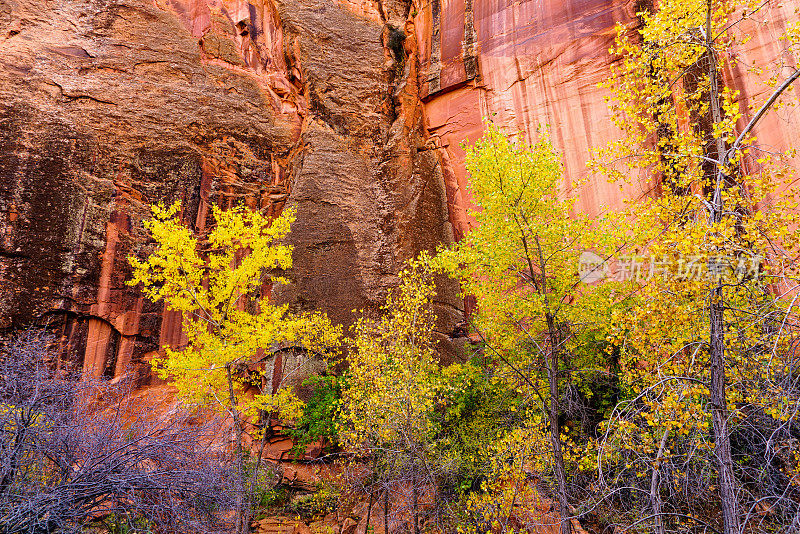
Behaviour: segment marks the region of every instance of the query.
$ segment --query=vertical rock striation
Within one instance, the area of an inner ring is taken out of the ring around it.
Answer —
[[[650,176],[636,177],[633,184],[622,188],[588,172],[586,165],[594,150],[621,136],[610,120],[605,91],[597,85],[608,78],[614,58],[607,53],[615,38],[617,24],[636,25],[636,13],[653,3],[642,0],[567,0],[557,1],[523,0],[516,2],[497,0],[433,0],[421,7],[415,17],[421,69],[421,84],[429,142],[435,146],[445,179],[450,217],[457,238],[471,225],[466,210],[470,207],[461,142],[476,140],[483,132],[482,120],[488,118],[531,140],[547,130],[564,163],[564,192],[578,197],[577,209],[595,215],[606,207],[619,208],[625,199],[637,198],[651,190]],[[757,16],[769,24],[746,23],[740,30],[754,38],[739,51],[740,65],[780,65],[785,45],[779,38],[796,16],[800,1],[769,2]],[[775,113],[757,129],[761,143],[779,150],[798,145],[797,113]],[[725,73],[727,84],[740,90],[743,107],[764,100],[770,89],[764,82],[777,69],[771,68],[760,78],[742,68]],[[800,87],[788,99],[798,102]],[[742,127],[750,119],[751,111],[742,120]]]

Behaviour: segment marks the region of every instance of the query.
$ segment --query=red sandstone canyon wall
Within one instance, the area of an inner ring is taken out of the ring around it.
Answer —
[[[322,309],[346,325],[355,309],[380,303],[403,261],[418,251],[452,239],[438,159],[424,147],[423,108],[416,91],[416,70],[398,68],[384,37],[387,20],[402,29],[410,7],[402,3],[335,4],[327,1],[215,0],[1,0],[0,5],[0,329],[40,323],[61,329],[66,357],[82,362],[86,374],[116,376],[163,345],[181,343],[180,318],[143,299],[137,290],[126,286],[128,254],[145,254],[149,246],[142,224],[152,202],[182,200],[184,220],[201,233],[209,221],[209,206],[242,203],[276,213],[289,203],[297,207],[298,217],[290,238],[295,247],[294,286],[275,296],[300,308]],[[441,303],[443,339],[458,316],[455,287]]]
[[[479,138],[487,118],[532,141],[543,128],[548,132],[564,163],[564,192],[578,197],[577,209],[592,214],[605,208],[620,208],[625,199],[637,198],[651,190],[650,176],[641,176],[621,189],[600,176],[590,176],[586,165],[594,150],[621,136],[612,123],[605,99],[609,94],[597,85],[608,78],[613,58],[608,51],[613,42],[617,24],[636,25],[636,13],[654,2],[639,0],[566,0],[558,1],[524,0],[513,2],[501,0],[434,0],[421,7],[414,19],[421,66],[421,93],[424,97],[426,128],[440,160],[448,194],[448,206],[456,238],[469,229],[469,202],[461,143]],[[745,22],[740,29],[753,38],[736,52],[741,68],[726,72],[726,82],[740,91],[743,109],[763,101],[771,90],[765,82],[785,60],[785,43],[779,39],[790,23],[797,22],[799,1],[768,1],[756,18],[763,23]],[[800,115],[791,107],[770,115],[756,130],[760,143],[778,151],[798,145]],[[749,64],[771,66],[759,77],[745,70]],[[784,100],[800,105],[800,85]],[[745,111],[741,126],[746,125],[753,113]]]
[[[579,208],[591,213],[648,191],[647,178],[624,191],[594,176],[581,188],[590,151],[616,137],[598,82],[608,76],[615,23],[633,23],[637,7],[633,0],[430,0],[0,0],[0,330],[45,323],[62,332],[65,358],[82,363],[85,373],[117,377],[164,345],[181,343],[180,318],[143,299],[136,289],[125,286],[128,254],[146,254],[150,245],[141,225],[152,202],[182,200],[184,220],[200,233],[209,223],[209,206],[241,203],[276,214],[289,204],[299,211],[290,239],[295,247],[294,285],[276,290],[274,297],[299,308],[324,310],[340,323],[349,324],[353,309],[377,305],[391,286],[403,261],[418,251],[457,239],[469,229],[468,201],[461,143],[480,137],[484,116],[534,138],[539,128],[547,128],[565,162],[565,190],[579,196]],[[774,60],[782,51],[778,37],[800,3],[792,0],[766,8],[770,26],[753,26],[754,39],[739,52],[744,62]],[[762,140],[776,147],[799,146],[794,116],[784,112],[761,125]],[[453,329],[461,314],[456,288],[449,286],[438,304],[441,338],[454,351]],[[766,89],[760,81],[742,72],[729,72],[729,82],[741,89],[745,103],[757,101]]]

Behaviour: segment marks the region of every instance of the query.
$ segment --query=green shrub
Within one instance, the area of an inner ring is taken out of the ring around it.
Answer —
[[[297,496],[284,508],[284,512],[290,515],[297,515],[306,520],[315,518],[336,511],[341,492],[337,487],[327,484],[321,483],[317,491],[309,494]]]
[[[447,493],[464,493],[478,488],[484,476],[489,448],[517,424],[520,414],[524,412],[526,399],[500,382],[495,382],[477,360],[451,369],[458,371],[447,378],[450,385],[442,399],[436,415],[438,429],[437,450],[439,459],[449,466],[450,475],[445,483],[452,487],[442,489]]]
[[[259,517],[266,511],[280,507],[285,505],[289,497],[288,491],[283,487],[276,484],[281,479],[276,473],[274,465],[262,462],[259,472],[256,478],[256,486],[254,489],[252,503],[254,517]],[[256,464],[255,459],[252,458],[245,462],[244,469],[244,477],[246,481],[250,482]]]
[[[289,430],[289,435],[296,441],[291,453],[296,457],[302,457],[308,445],[323,437],[329,444],[329,449],[336,449],[338,445],[337,435],[339,423],[339,408],[341,401],[341,394],[346,378],[345,376],[323,375],[309,377],[302,385],[313,387],[313,394],[304,407],[302,416],[296,421],[294,429]]]

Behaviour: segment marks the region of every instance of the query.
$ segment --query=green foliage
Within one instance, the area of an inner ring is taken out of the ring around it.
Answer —
[[[253,510],[253,517],[259,517],[271,510],[279,507],[283,507],[288,500],[289,496],[287,489],[279,484],[280,478],[280,473],[273,464],[261,461],[259,471],[254,480],[254,485],[251,489],[252,493],[251,501]],[[256,467],[257,462],[255,457],[249,456],[243,463],[243,477],[247,480],[253,480],[253,472]]]
[[[488,450],[514,427],[526,407],[526,399],[517,392],[508,388],[504,382],[493,380],[487,369],[481,367],[476,357],[473,362],[451,366],[442,371],[444,386],[434,418],[437,426],[436,450],[442,461],[454,466],[451,482],[452,488],[444,489],[463,493],[478,489],[487,475]]]
[[[397,63],[402,65],[405,58],[404,42],[406,38],[405,33],[400,29],[390,24],[387,24],[387,46],[392,52],[394,58]]]
[[[289,435],[294,438],[296,443],[292,450],[293,454],[297,457],[302,457],[305,451],[306,446],[320,439],[326,440],[332,448],[338,447],[338,430],[341,425],[340,412],[342,393],[342,389],[347,387],[347,375],[337,376],[336,375],[316,375],[305,379],[302,385],[314,388],[312,395],[305,404],[301,415],[295,420],[294,427],[288,431]]]
[[[268,515],[272,509],[284,508],[289,499],[289,493],[288,489],[282,486],[270,487],[258,487],[254,494],[254,511],[257,513],[256,518]]]
[[[336,511],[341,493],[339,488],[331,484],[321,483],[315,492],[295,497],[291,501],[284,509],[284,513],[300,516],[304,520],[311,520],[327,514]]]
[[[562,166],[547,140],[532,146],[516,144],[490,124],[486,137],[469,150],[467,164],[472,176],[472,193],[480,209],[473,213],[479,224],[461,242],[431,258],[423,254],[401,273],[399,288],[390,294],[379,319],[362,318],[354,329],[355,337],[348,358],[350,376],[342,394],[341,440],[347,448],[369,457],[374,468],[372,486],[388,487],[395,476],[413,487],[422,479],[435,486],[437,506],[448,508],[452,518],[457,507],[475,520],[476,533],[494,522],[475,519],[489,517],[535,528],[539,498],[530,481],[533,475],[552,484],[555,480],[549,408],[552,390],[548,370],[553,352],[549,332],[557,331],[562,338],[557,342],[556,401],[574,389],[596,406],[594,420],[608,412],[616,396],[608,367],[615,347],[607,338],[610,320],[617,305],[613,285],[581,286],[578,276],[579,258],[586,249],[605,257],[615,250],[618,237],[612,219],[593,220],[573,213],[574,202],[558,192]],[[433,340],[435,319],[431,307],[435,289],[433,274],[441,269],[460,281],[465,295],[476,296],[479,310],[472,326],[482,339],[471,362],[439,366]],[[586,455],[586,434],[569,435],[569,413],[556,409],[557,440],[563,447],[568,465],[575,468]]]
[[[572,386],[579,397],[584,410],[580,416],[575,415],[576,423],[588,425],[585,429],[588,435],[595,436],[598,425],[609,417],[623,395],[620,386],[620,361],[621,347],[612,342],[610,334],[616,331],[616,326],[610,323],[600,328],[581,332],[575,335],[580,338],[571,354],[571,368],[585,370],[585,372],[573,373],[571,377]]]

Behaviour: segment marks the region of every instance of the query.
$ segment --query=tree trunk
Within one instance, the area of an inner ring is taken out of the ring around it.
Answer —
[[[243,432],[241,421],[237,406],[232,377],[231,364],[229,363],[225,365],[229,392],[229,401],[231,404],[231,414],[234,422],[235,438],[235,464],[237,477],[237,494],[235,502],[236,508],[236,521],[235,534],[245,534],[249,533],[249,525],[244,525],[245,516],[244,509],[244,462],[242,442]]]
[[[569,506],[566,490],[566,479],[558,418],[560,411],[560,401],[558,384],[559,372],[559,360],[560,338],[558,326],[551,310],[548,297],[546,267],[539,237],[535,236],[539,263],[540,283],[537,288],[544,298],[545,306],[545,316],[548,330],[547,351],[545,355],[549,387],[548,417],[549,421],[551,445],[553,450],[554,473],[556,480],[561,530],[562,534],[571,534],[572,529]],[[526,239],[523,234],[522,240],[532,279],[536,279]]]
[[[740,534],[740,527],[727,416],[725,347],[723,290],[719,280],[710,295],[709,311],[710,329],[709,355],[711,368],[710,387],[710,397],[712,409],[712,425],[718,476],[718,481],[724,534]],[[709,70],[709,98],[714,126],[722,121],[722,111],[720,106],[716,58],[713,39],[713,27],[712,22],[713,0],[707,0],[706,29],[706,42]],[[713,225],[722,219],[724,212],[722,190],[725,185],[725,166],[727,162],[725,142],[722,138],[716,137],[716,160],[722,163],[718,166],[711,207],[710,220]]]
[[[660,491],[660,464],[669,434],[669,428],[663,432],[662,437],[657,455],[655,465],[651,477],[650,499],[652,512],[655,522],[654,534],[665,534],[665,529],[662,514],[662,503]]]
[[[559,359],[557,347],[558,341],[557,329],[553,318],[548,312],[547,319],[549,334],[549,353],[547,357],[548,362],[547,369],[550,394],[548,416],[549,420],[551,444],[553,450],[554,470],[557,486],[557,495],[559,503],[559,509],[561,529],[562,534],[571,534],[570,514],[566,491],[566,479],[563,456],[560,439],[560,430],[558,420],[560,409],[558,382],[558,367]]]
[[[740,528],[731,447],[727,417],[726,386],[724,347],[724,332],[722,294],[722,290],[719,286],[712,292],[710,308],[711,332],[710,354],[711,374],[710,396],[712,411],[712,425],[715,450],[724,534],[740,534]]]
[[[370,497],[367,512],[367,516],[365,526],[364,534],[369,534],[370,523],[372,510],[374,501],[374,494],[370,491]]]

